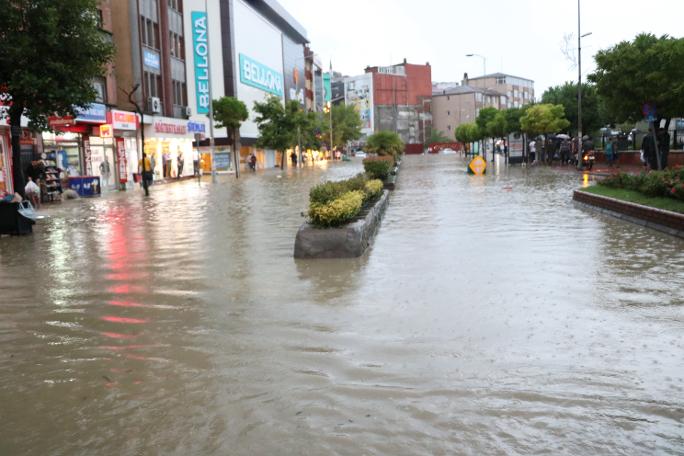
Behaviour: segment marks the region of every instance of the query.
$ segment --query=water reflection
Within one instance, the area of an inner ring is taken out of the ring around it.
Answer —
[[[53,206],[33,237],[0,239],[0,418],[0,454],[143,454],[156,451],[172,454],[523,454],[549,452],[564,454],[677,454],[681,446],[684,380],[681,369],[684,274],[683,241],[573,206],[570,193],[585,181],[572,169],[502,168],[480,179],[465,175],[465,163],[456,156],[407,157],[377,238],[369,253],[361,259],[312,261],[292,259],[294,237],[312,184],[350,176],[362,169],[360,161],[294,170],[220,177],[217,185],[196,181],[153,187],[150,199],[135,192]]]

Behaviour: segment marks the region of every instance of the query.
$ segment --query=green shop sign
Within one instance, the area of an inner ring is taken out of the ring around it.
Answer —
[[[243,54],[239,54],[240,80],[242,84],[248,85],[280,97],[283,97],[283,78],[282,74],[250,58]]]

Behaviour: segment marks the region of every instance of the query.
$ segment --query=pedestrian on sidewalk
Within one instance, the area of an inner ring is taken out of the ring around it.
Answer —
[[[184,156],[182,151],[179,151],[179,153],[177,159],[177,179],[180,179],[182,175],[183,171],[184,163]]]
[[[534,138],[529,144],[529,154],[532,165],[536,163],[536,141]]]
[[[153,176],[154,162],[153,158],[151,158],[149,154],[145,154],[143,161],[144,166],[142,173],[142,179],[144,180],[147,187],[151,186],[153,183]]]
[[[297,167],[297,155],[295,151],[292,151],[290,155],[291,160],[293,167]]]
[[[614,147],[613,138],[609,138],[608,142],[606,144],[604,152],[605,152],[606,159],[610,167],[614,166],[613,165],[614,159]]]
[[[569,164],[570,158],[571,146],[569,140],[567,139],[563,139],[560,145],[560,153],[561,165]]]

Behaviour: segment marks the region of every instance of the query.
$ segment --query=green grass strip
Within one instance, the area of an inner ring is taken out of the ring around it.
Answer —
[[[614,198],[620,200],[639,204],[651,207],[680,213],[684,213],[684,201],[666,197],[650,197],[633,190],[606,187],[601,184],[589,187],[581,190],[594,194]]]

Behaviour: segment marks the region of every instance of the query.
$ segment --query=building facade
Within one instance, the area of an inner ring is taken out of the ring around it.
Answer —
[[[464,123],[474,122],[482,108],[491,107],[502,109],[521,107],[534,101],[534,81],[499,73],[470,79],[466,73],[461,83],[438,83],[433,85],[432,102],[432,114],[433,128],[448,137],[452,138],[457,127]]]
[[[365,135],[384,130],[397,132],[405,144],[407,153],[421,153],[430,134],[431,127],[430,110],[430,102],[432,94],[431,69],[429,63],[424,65],[408,64],[405,59],[401,64],[384,67],[367,67],[364,75],[345,79],[345,103],[357,106],[363,123]]]
[[[185,10],[186,48],[191,49],[187,66],[189,106],[204,113],[208,111],[208,100],[228,96],[235,97],[244,102],[249,112],[248,118],[240,127],[241,145],[240,156],[243,162],[254,151],[260,167],[275,167],[280,161],[275,151],[257,149],[256,144],[258,130],[253,109],[255,102],[262,102],[272,95],[283,101],[295,100],[304,108],[315,105],[314,68],[309,68],[305,47],[308,42],[305,29],[274,0],[254,0],[212,1],[206,2],[207,12],[204,0],[185,0]],[[231,156],[231,144],[225,129],[214,130],[217,164],[219,170],[233,166]],[[203,139],[195,144],[203,154],[206,170],[211,166],[208,159],[209,140]],[[314,93],[308,94],[307,88]]]

